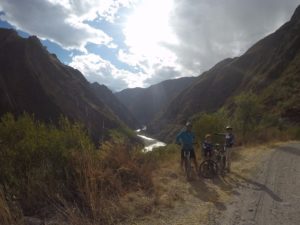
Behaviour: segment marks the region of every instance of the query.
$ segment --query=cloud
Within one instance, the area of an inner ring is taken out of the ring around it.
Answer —
[[[186,76],[195,76],[200,74],[225,58],[239,56],[260,39],[274,31],[290,18],[300,0],[213,0],[209,1],[203,0],[87,0],[0,0],[0,19],[5,20],[18,29],[39,37],[50,40],[59,44],[66,49],[79,49],[82,55],[71,54],[72,60],[70,65],[78,69],[91,81],[97,81],[108,86],[114,90],[119,90],[127,87],[146,86],[168,79]],[[110,57],[109,53],[105,58],[111,58],[113,62],[120,61],[128,65],[120,68],[98,55],[90,54],[86,48],[88,42],[114,49],[111,53],[118,52],[116,56]],[[130,14],[119,13],[122,8],[130,8]],[[112,33],[116,36],[111,37],[107,33],[115,29],[122,29]],[[133,67],[135,72],[125,69]],[[105,21],[103,27],[101,27],[101,21]],[[112,24],[116,26],[108,27]]]
[[[208,69],[224,58],[238,56],[244,52],[256,42],[268,34],[274,31],[285,22],[288,21],[296,7],[300,2],[297,0],[236,0],[217,1],[195,0],[184,1],[180,0],[174,0],[174,9],[170,18],[171,25],[180,43],[179,45],[170,45],[169,48],[175,53],[178,58],[177,62],[187,71],[198,74]]]
[[[131,16],[123,30],[125,41],[128,47],[127,51],[120,49],[118,55],[119,60],[137,68],[144,73],[148,74],[149,78],[144,81],[147,86],[163,80],[175,78],[182,76],[194,76],[200,74],[225,58],[239,56],[256,42],[268,34],[274,31],[290,18],[300,0],[288,0],[284,1],[278,0],[229,0],[223,1],[191,0],[187,1],[179,0],[165,1],[164,5],[159,1],[154,0],[150,1],[144,0],[141,5],[136,8],[136,12]]]
[[[156,84],[165,80],[170,79],[178,78],[182,76],[181,71],[177,70],[173,67],[163,66],[159,66],[155,71],[152,76],[145,80],[144,82],[146,86],[149,86],[153,84]]]
[[[118,56],[119,60],[126,63],[136,69],[142,77],[143,85],[137,85],[141,82],[140,78],[138,83],[132,83],[132,86],[139,86],[146,87],[160,82],[164,80],[177,78],[183,76],[184,70],[181,69],[180,65],[176,63],[177,58],[175,54],[166,48],[160,46],[156,46],[155,52],[158,53],[153,55],[149,54],[140,54],[132,48],[129,49],[129,52],[125,52],[122,50],[119,51]]]
[[[131,4],[130,0],[117,1],[103,0],[99,1],[95,0],[86,1],[82,0],[2,0],[0,3],[0,8],[4,13],[0,18],[8,22],[18,29],[39,37],[43,39],[48,39],[59,44],[66,49],[78,49],[85,52],[85,45],[89,42],[110,47],[116,47],[112,42],[112,38],[106,34],[103,30],[92,27],[86,22],[98,19],[100,19],[113,22],[120,7],[125,7]]]
[[[139,71],[141,71],[149,76],[144,82],[145,85],[150,85],[160,81],[177,77],[180,70],[182,73],[180,64],[176,63],[177,57],[173,50],[167,47],[170,44],[177,44],[177,40],[169,25],[168,21],[173,4],[173,0],[142,0],[135,8],[132,14],[128,18],[123,29],[124,41],[128,48],[126,50],[120,49],[118,53],[118,59],[123,62],[135,68]]]
[[[144,86],[144,81],[148,78],[146,74],[142,73],[133,73],[126,70],[116,68],[113,64],[106,60],[105,60],[98,55],[94,54],[85,54],[81,55],[73,56],[72,61],[69,65],[77,69],[82,72],[87,79],[92,82],[97,82],[100,84],[104,84],[114,91],[119,91],[125,88],[129,87]]]

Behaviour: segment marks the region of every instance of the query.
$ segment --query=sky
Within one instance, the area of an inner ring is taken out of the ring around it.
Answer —
[[[126,88],[141,87],[147,87],[167,79],[172,79],[187,76],[197,76],[209,69],[224,58],[240,56],[257,41],[274,31],[290,19],[300,0],[139,0],[0,0],[0,27],[16,29],[21,36],[26,37],[33,35],[39,37],[50,53],[55,53],[62,62],[79,70],[89,81],[104,84],[114,91],[119,91]]]

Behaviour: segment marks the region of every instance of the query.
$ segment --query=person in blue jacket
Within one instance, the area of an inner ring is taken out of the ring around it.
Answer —
[[[197,163],[196,158],[195,151],[193,146],[195,142],[195,136],[193,132],[192,131],[192,124],[191,122],[187,122],[185,126],[185,129],[178,134],[176,138],[176,143],[181,145],[182,146],[181,153],[181,167],[183,167],[184,161],[184,151],[189,151],[191,160],[194,162],[195,168],[197,171]]]

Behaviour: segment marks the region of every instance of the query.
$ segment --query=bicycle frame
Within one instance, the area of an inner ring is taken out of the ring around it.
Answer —
[[[226,166],[227,162],[226,151],[226,145],[223,145],[222,148],[220,148],[216,146],[216,150],[215,148],[217,154],[216,155],[216,162],[218,163],[218,167],[223,174],[225,171]]]

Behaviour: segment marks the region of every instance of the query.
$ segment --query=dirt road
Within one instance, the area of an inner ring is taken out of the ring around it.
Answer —
[[[256,225],[300,225],[300,143],[296,142],[272,146],[260,146],[235,149],[233,156],[232,173],[212,179],[206,179],[196,176],[194,180],[190,182],[186,181],[184,174],[177,166],[178,161],[172,161],[164,167],[160,168],[154,176],[154,182],[158,191],[157,198],[150,214],[136,218],[134,218],[127,223],[121,224],[140,225]],[[141,208],[139,202],[142,198],[138,197],[135,210]],[[145,202],[150,202],[146,198]]]
[[[276,148],[262,158],[261,166],[257,168],[254,174],[249,178],[243,176],[236,170],[231,176],[225,179],[234,179],[239,180],[239,185],[233,188],[232,192],[234,196],[228,202],[224,204],[225,210],[221,212],[216,208],[211,208],[209,214],[210,216],[207,225],[279,225],[300,225],[300,143],[292,143]]]

